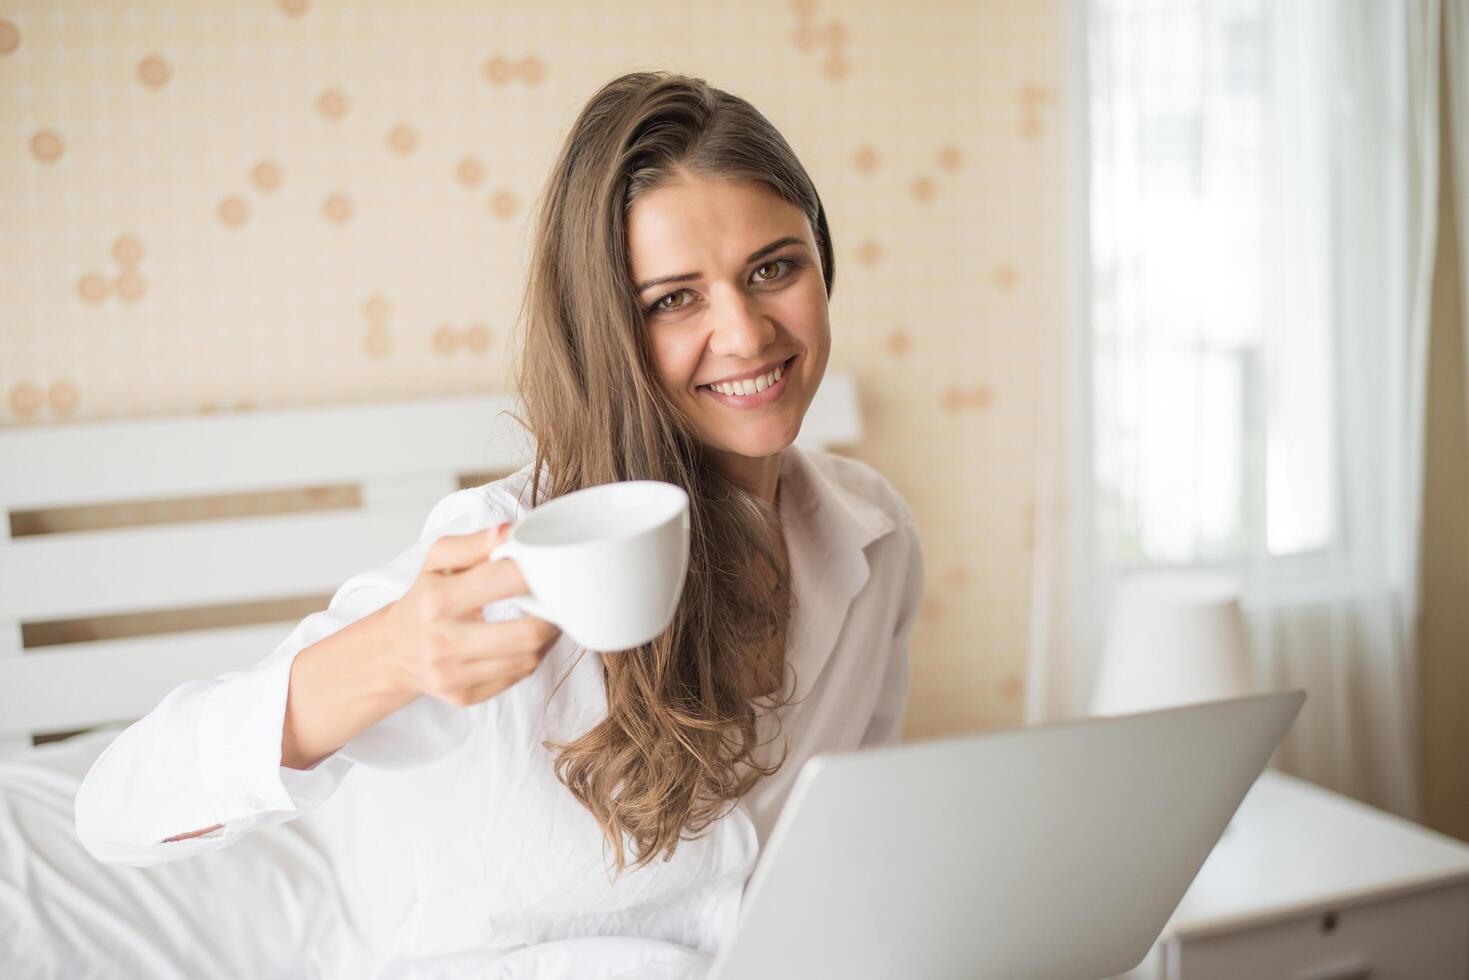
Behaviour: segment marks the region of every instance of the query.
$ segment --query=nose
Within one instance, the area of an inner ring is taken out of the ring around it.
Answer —
[[[713,353],[732,360],[756,357],[769,346],[775,337],[775,327],[764,314],[757,299],[735,289],[732,295],[719,303],[709,344],[710,349]]]

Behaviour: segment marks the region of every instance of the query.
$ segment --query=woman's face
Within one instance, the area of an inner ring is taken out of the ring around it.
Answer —
[[[643,314],[659,379],[668,394],[694,420],[703,443],[715,452],[754,458],[772,457],[793,442],[823,376],[830,345],[827,296],[815,241],[805,214],[759,182],[732,182],[685,178],[642,196],[627,216],[631,272]],[[735,390],[746,391],[745,378],[754,394],[731,394],[725,382],[739,382]],[[782,371],[778,381],[766,388],[775,369]],[[725,392],[709,387],[718,382]]]

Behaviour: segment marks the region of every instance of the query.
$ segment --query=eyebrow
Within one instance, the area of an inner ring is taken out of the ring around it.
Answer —
[[[788,236],[776,240],[758,249],[747,257],[746,264],[757,261],[772,252],[784,246],[792,244],[805,246],[803,242],[795,237]],[[666,276],[647,280],[636,285],[636,289],[639,294],[654,286],[670,282],[696,280],[703,274],[698,272],[691,272],[682,274]]]

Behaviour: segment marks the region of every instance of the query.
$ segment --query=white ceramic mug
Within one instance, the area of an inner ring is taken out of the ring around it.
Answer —
[[[669,626],[681,597],[688,564],[690,523],[688,494],[681,488],[667,482],[643,480],[596,485],[550,500],[521,517],[489,558],[515,560],[530,594],[510,597],[523,611],[553,623],[580,645],[599,652],[628,650],[651,640]]]

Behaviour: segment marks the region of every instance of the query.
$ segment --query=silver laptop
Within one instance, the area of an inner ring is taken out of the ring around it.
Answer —
[[[735,934],[721,949],[707,980],[858,980],[1003,978],[1007,980],[1096,980],[1129,971],[1143,959],[1306,699],[1303,691],[1292,690],[1113,717],[1091,718],[851,752],[818,754],[804,764],[745,891]]]

